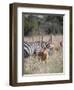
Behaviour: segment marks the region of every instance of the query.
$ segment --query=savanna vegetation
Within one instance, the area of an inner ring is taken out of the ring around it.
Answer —
[[[47,62],[43,62],[43,61],[38,59],[38,56],[34,54],[34,55],[29,56],[28,58],[24,58],[24,62],[23,66],[24,64],[23,68],[24,68],[23,70],[24,74],[33,74],[48,73],[62,73],[63,71],[63,46],[60,46],[60,42],[63,41],[63,15],[58,15],[48,14],[50,15],[46,14],[43,15],[39,14],[24,14],[24,27],[23,25],[24,29],[24,43],[25,41],[28,42],[33,42],[33,43],[37,41],[40,41],[41,44],[43,40],[45,42],[51,41],[50,44],[51,44],[49,48],[47,49],[51,49],[52,47],[52,50],[50,50],[50,54],[48,55]]]
[[[26,14],[24,18],[24,35],[27,36],[31,35],[29,36],[34,35],[36,35],[39,34],[37,35],[42,34],[53,34],[54,35],[59,34],[63,34],[63,15],[40,15],[30,14]]]

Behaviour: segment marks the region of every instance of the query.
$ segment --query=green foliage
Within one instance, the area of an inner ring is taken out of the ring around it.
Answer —
[[[38,15],[35,16],[35,15],[28,14],[25,18],[24,21],[24,35],[36,35],[41,33],[39,32],[49,34],[55,34],[53,35],[59,34],[63,34],[63,16],[55,15],[43,15],[42,14],[43,18],[38,17]],[[41,32],[41,30],[42,30],[42,31]]]

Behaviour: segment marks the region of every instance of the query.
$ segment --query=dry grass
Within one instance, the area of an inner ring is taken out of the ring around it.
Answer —
[[[63,50],[61,46],[58,51],[53,50],[51,55],[49,55],[47,62],[48,63],[42,62],[44,61],[39,60],[37,56],[31,56],[28,58],[24,59],[24,74],[34,74],[47,73],[62,73],[63,71]],[[55,47],[59,47],[59,43],[61,39],[62,41],[62,36],[53,36],[53,42],[55,46]],[[45,36],[44,40],[48,39],[48,36]]]

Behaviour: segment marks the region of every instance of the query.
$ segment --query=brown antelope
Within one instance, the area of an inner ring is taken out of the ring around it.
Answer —
[[[38,53],[38,55],[41,60],[41,61],[45,61],[46,64],[48,57],[48,52],[47,48],[44,48],[43,50]]]

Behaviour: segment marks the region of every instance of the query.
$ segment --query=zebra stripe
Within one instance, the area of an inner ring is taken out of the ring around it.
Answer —
[[[50,53],[50,49],[49,45],[51,45],[47,43],[49,42],[42,42],[41,46],[40,43],[36,42],[24,42],[24,57],[27,57],[34,54],[35,53],[37,53],[41,51],[41,49],[46,48],[48,48],[48,52]]]
[[[34,49],[33,51],[34,47],[32,47],[32,45],[30,43],[24,42],[24,57],[27,57],[33,54],[34,53]]]
[[[30,55],[31,51],[31,45],[28,43],[24,43],[24,49],[26,49],[26,50]]]
[[[25,58],[29,56],[29,54],[25,49],[24,51],[24,56]]]

